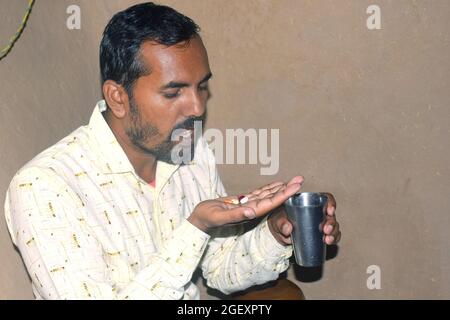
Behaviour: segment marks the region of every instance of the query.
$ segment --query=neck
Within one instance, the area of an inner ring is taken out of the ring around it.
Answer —
[[[151,155],[145,153],[134,145],[129,138],[119,120],[108,110],[102,113],[105,120],[111,129],[117,140],[127,156],[135,171],[142,179],[148,183],[152,182],[155,178],[156,174],[157,161],[155,157]]]

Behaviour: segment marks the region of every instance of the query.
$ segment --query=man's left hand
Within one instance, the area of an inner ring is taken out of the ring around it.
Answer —
[[[284,245],[287,245],[292,243],[290,236],[292,232],[292,224],[288,221],[287,215],[283,206],[278,208],[269,216],[268,221],[269,228],[272,234],[278,242]],[[341,232],[339,229],[339,223],[337,222],[335,213],[336,207],[336,202],[334,196],[330,193],[326,193],[328,197],[326,212],[327,213],[326,217],[320,226],[324,234],[324,242],[329,245],[336,244],[341,240]]]

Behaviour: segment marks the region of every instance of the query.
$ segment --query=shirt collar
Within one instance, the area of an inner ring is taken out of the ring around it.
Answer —
[[[107,106],[105,100],[99,101],[94,109],[90,119],[88,127],[93,138],[95,139],[98,149],[101,153],[103,159],[102,170],[105,174],[133,173],[138,179],[142,180],[137,174],[127,156],[117,140],[111,129],[101,113],[107,110]],[[159,161],[157,162],[156,183],[156,188],[161,187],[179,167],[179,165],[174,165]]]

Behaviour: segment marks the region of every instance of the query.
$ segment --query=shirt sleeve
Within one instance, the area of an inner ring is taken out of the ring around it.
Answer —
[[[205,249],[210,236],[195,227],[186,220],[177,228],[161,250],[150,256],[146,266],[141,269],[130,282],[119,287],[112,281],[104,250],[87,224],[83,222],[85,213],[75,194],[65,182],[54,171],[40,168],[28,168],[14,176],[6,196],[5,211],[7,225],[13,241],[20,251],[36,292],[44,299],[182,299],[184,292],[184,287],[189,283]]]
[[[255,228],[245,232],[242,225],[219,228],[212,234],[203,258],[201,262],[202,271],[209,287],[217,289],[226,294],[242,290],[255,285],[262,284],[277,279],[280,273],[285,271],[289,266],[289,259],[292,254],[292,245],[283,246],[274,238],[269,229],[266,216]],[[212,198],[227,196],[226,192],[215,165],[214,156],[210,154],[210,174],[213,193]]]

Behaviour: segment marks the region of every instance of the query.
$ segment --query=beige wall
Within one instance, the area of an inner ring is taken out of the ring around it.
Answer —
[[[425,1],[355,0],[351,1],[243,0],[173,0],[164,2],[189,15],[200,24],[214,74],[209,112],[209,126],[220,128],[257,128],[280,129],[280,170],[276,176],[260,176],[258,165],[229,165],[219,167],[230,193],[240,193],[267,182],[300,173],[306,177],[305,191],[332,191],[338,200],[338,214],[344,234],[336,257],[328,261],[320,279],[308,283],[309,273],[304,270],[297,275],[290,269],[289,278],[297,280],[308,298],[450,298],[450,252],[449,248],[450,170],[450,62],[450,2],[445,0]],[[99,97],[98,46],[102,29],[113,13],[137,1],[100,0],[92,1],[82,0],[63,1],[41,0],[36,3],[27,29],[9,56],[0,63],[0,201],[3,205],[5,191],[12,176],[26,161],[88,120],[92,108]],[[0,237],[0,299],[31,298],[30,286],[19,257],[12,247],[2,217]],[[4,45],[15,30],[28,1],[0,0],[0,45]],[[374,2],[382,9],[382,30],[369,31],[366,27],[366,7]],[[69,4],[79,4],[82,15],[81,30],[70,31],[65,26],[67,15],[65,11]],[[376,264],[382,269],[381,290],[368,290],[366,268]]]

